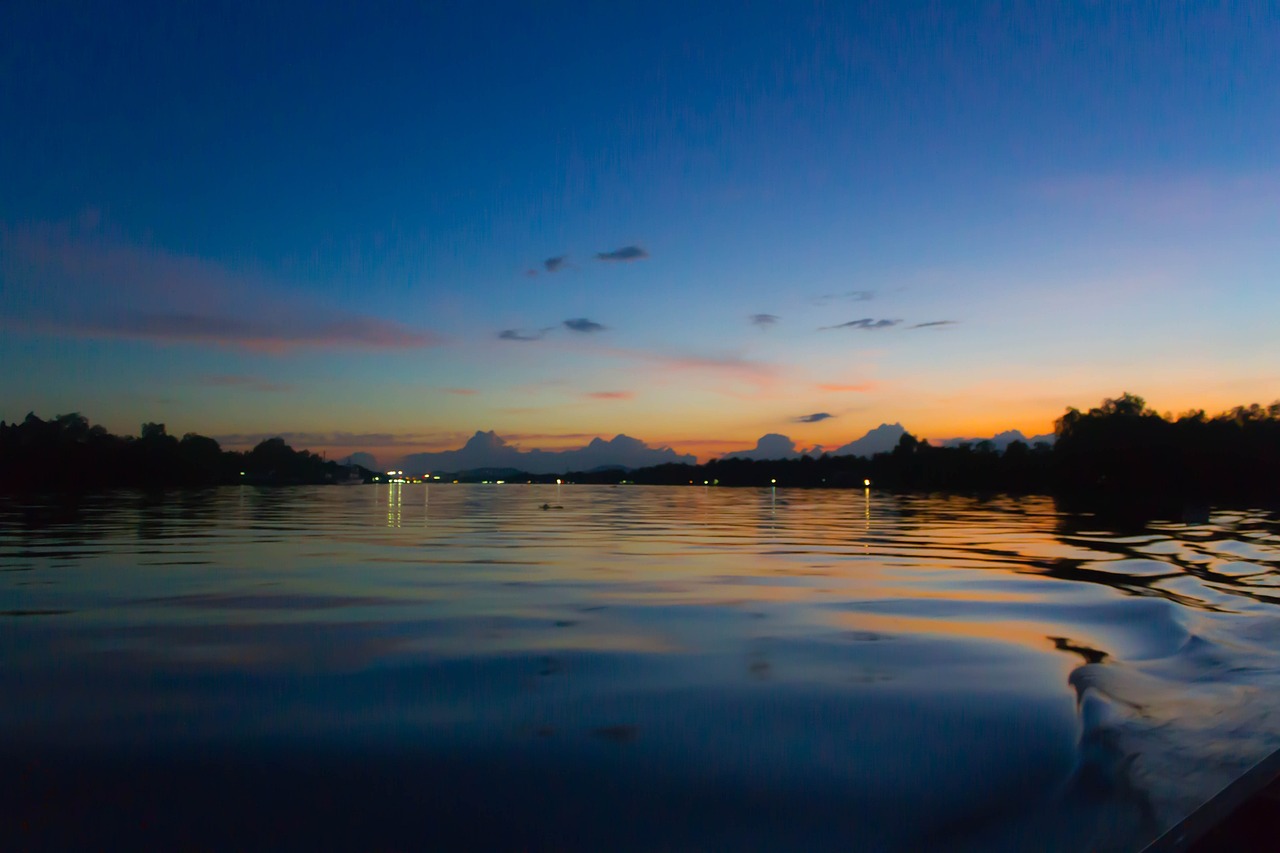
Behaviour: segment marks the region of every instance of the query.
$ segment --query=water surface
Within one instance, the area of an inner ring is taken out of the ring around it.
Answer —
[[[896,497],[872,492],[567,486],[377,486],[102,494],[70,503],[11,498],[0,503],[0,759],[19,770],[0,783],[6,830],[30,847],[143,846],[230,848],[753,850],[1137,850],[1280,745],[1280,523],[1261,509],[1119,528],[1096,516],[1061,512],[1049,498]]]

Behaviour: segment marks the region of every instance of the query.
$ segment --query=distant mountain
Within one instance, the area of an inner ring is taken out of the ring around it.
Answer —
[[[793,440],[787,436],[779,434],[767,434],[758,439],[755,449],[734,451],[724,454],[723,459],[736,458],[758,460],[789,459],[798,458],[803,455],[820,456],[823,451],[821,445],[805,450],[797,449]]]
[[[1049,434],[1027,437],[1017,429],[1002,432],[990,438],[956,438],[946,439],[939,442],[940,446],[947,447],[958,447],[964,444],[976,444],[982,441],[990,441],[998,451],[1002,452],[1015,441],[1021,441],[1033,447],[1038,442],[1053,444],[1055,440],[1055,434]]]
[[[364,452],[357,452],[349,455],[342,460],[342,464],[347,465],[357,465],[376,472],[379,468],[376,458],[371,454]]]
[[[591,470],[605,466],[635,468],[671,463],[697,464],[695,456],[678,454],[668,447],[653,448],[638,439],[621,434],[608,441],[598,438],[593,439],[584,447],[560,451],[535,449],[526,451],[509,444],[493,431],[478,431],[458,450],[412,454],[404,457],[400,467],[407,472],[418,473],[437,471],[457,472],[477,469],[508,468],[535,474],[552,474]]]
[[[734,451],[724,454],[723,459],[736,458],[758,460],[777,460],[794,459],[807,455],[817,458],[825,452],[832,456],[849,455],[869,457],[877,453],[892,451],[906,431],[900,423],[883,424],[869,431],[866,435],[832,451],[825,451],[821,444],[807,449],[797,449],[793,440],[782,434],[767,434],[761,437],[753,449]]]
[[[869,457],[878,453],[892,451],[907,432],[899,422],[892,424],[883,424],[867,432],[864,436],[849,443],[833,451],[831,455],[838,456],[849,455]]]

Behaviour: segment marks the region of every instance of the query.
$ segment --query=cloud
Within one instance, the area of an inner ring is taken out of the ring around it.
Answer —
[[[596,345],[590,349],[592,355],[604,359],[616,359],[633,363],[627,367],[632,377],[646,376],[654,382],[664,384],[674,382],[677,375],[700,374],[708,391],[740,397],[740,383],[752,386],[755,390],[750,399],[759,399],[779,385],[783,372],[779,365],[749,359],[737,353],[713,354],[698,354],[672,351],[668,348],[651,349],[629,348]]]
[[[454,395],[465,396],[475,395],[479,393],[477,389],[461,387],[443,388],[443,392]]]
[[[198,257],[124,243],[120,240],[46,224],[0,229],[0,278],[5,281],[5,299],[0,305],[0,323],[47,334],[220,346],[275,353],[301,347],[390,349],[430,347],[444,342],[440,335],[381,318],[361,314],[290,291],[257,272],[231,269]]]
[[[875,386],[873,382],[857,384],[841,384],[821,383],[816,386],[821,391],[833,393],[852,393],[867,392],[873,390]]]
[[[526,342],[539,341],[544,338],[557,327],[549,326],[533,331],[527,331],[518,328],[501,330],[496,336],[502,340]],[[585,318],[572,318],[562,322],[561,326],[577,333],[588,334],[604,331],[608,328],[601,324]]]
[[[851,329],[860,329],[871,330],[891,327],[901,324],[903,320],[897,319],[883,319],[863,318],[831,326],[820,327],[819,330],[842,329],[846,328]]]
[[[133,313],[117,316],[36,321],[33,325],[37,330],[98,338],[120,338],[148,340],[164,343],[190,343],[242,348],[260,352],[280,352],[300,347],[340,347],[382,349],[400,349],[432,346],[441,342],[435,335],[406,328],[396,323],[368,317],[355,317],[328,321],[306,320],[295,317],[254,318],[186,313]]]
[[[259,392],[285,392],[294,390],[294,386],[287,384],[274,383],[254,377],[239,375],[210,375],[201,377],[197,380],[197,384],[206,387],[236,387]]]
[[[585,396],[592,399],[605,400],[629,400],[635,397],[634,392],[626,391],[598,391],[585,393]]]
[[[778,368],[770,364],[753,361],[737,356],[706,356],[689,354],[675,355],[637,351],[633,355],[655,364],[664,371],[681,372],[695,372],[712,374],[722,378],[734,379],[751,384],[763,389],[775,383],[778,379]]]
[[[958,321],[950,320],[941,320],[937,321],[932,321],[915,324],[908,328],[914,329],[934,327],[943,327],[958,324]]]
[[[501,340],[528,342],[542,340],[551,329],[548,327],[530,333],[526,333],[521,329],[508,329],[500,331],[497,336]]]
[[[828,412],[819,412],[800,416],[793,419],[795,423],[815,423],[836,417]]]
[[[503,436],[504,441],[518,443],[524,441],[538,441],[551,440],[557,442],[578,442],[598,437],[596,433],[510,433]]]
[[[1028,188],[1037,197],[1061,204],[1086,208],[1094,215],[1102,214],[1150,224],[1194,227],[1230,225],[1241,220],[1253,221],[1260,215],[1274,215],[1280,190],[1280,172],[1273,170],[1248,172],[1168,174],[1156,177],[1113,174],[1068,175],[1035,183]]]
[[[433,453],[407,454],[401,464],[404,469],[415,472],[426,471],[458,471],[477,468],[510,467],[533,473],[559,473],[576,470],[587,470],[606,465],[632,468],[667,463],[692,463],[696,461],[694,456],[678,454],[669,447],[653,447],[640,440],[621,434],[608,441],[595,436],[584,446],[564,450],[520,449],[492,431],[483,432],[478,431],[459,449]]]
[[[593,333],[606,330],[605,326],[585,318],[576,318],[563,321],[563,326],[573,331],[581,333]]]
[[[763,328],[771,326],[777,323],[780,319],[777,315],[764,313],[752,314],[749,319],[752,325]]]
[[[598,253],[594,256],[598,261],[615,262],[627,262],[649,258],[649,253],[644,249],[638,246],[632,245],[606,252]]]
[[[232,448],[245,448],[252,447],[265,440],[278,437],[295,449],[397,447],[419,447],[430,443],[425,436],[414,434],[376,433],[357,433],[342,431],[323,432],[305,431],[287,431],[283,432],[234,433],[211,436],[222,446]]]
[[[761,460],[778,459],[795,459],[805,454],[816,456],[822,453],[821,445],[805,449],[797,448],[793,440],[784,435],[773,433],[762,436],[758,439],[755,448],[747,450],[733,450],[724,454],[723,459],[736,458]]]
[[[549,258],[543,261],[544,270],[548,273],[555,273],[567,266],[568,256],[563,255]]]
[[[813,298],[814,304],[821,305],[825,305],[839,301],[852,301],[857,302],[873,300],[876,291],[868,290],[856,290],[839,293],[834,293],[824,294]]]

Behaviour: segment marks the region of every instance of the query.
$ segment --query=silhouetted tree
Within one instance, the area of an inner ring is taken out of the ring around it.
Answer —
[[[240,477],[245,454],[222,451],[215,440],[190,432],[180,440],[168,434],[163,423],[143,423],[139,438],[115,436],[77,413],[56,416],[47,422],[30,412],[20,425],[0,422],[0,489],[86,489],[121,486],[204,486],[252,481],[262,483],[324,483],[334,481],[348,469],[304,451],[294,451],[277,438],[267,442],[254,459],[259,463],[255,478]]]

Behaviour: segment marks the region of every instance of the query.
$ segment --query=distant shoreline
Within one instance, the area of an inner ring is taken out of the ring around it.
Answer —
[[[906,432],[892,450],[869,456],[827,456],[766,460],[732,457],[700,464],[668,463],[637,469],[609,467],[555,474],[534,474],[513,468],[486,468],[455,472],[396,472],[399,479],[431,477],[433,482],[514,482],[610,485],[691,485],[749,487],[874,489],[910,493],[998,493],[1117,499],[1157,497],[1176,501],[1280,499],[1280,405],[1239,407],[1211,418],[1198,410],[1175,418],[1150,411],[1141,398],[1127,393],[1084,412],[1071,408],[1056,422],[1054,444],[1014,441],[1001,451],[988,442],[938,448]],[[30,413],[21,424],[0,424],[0,491],[80,491],[110,488],[171,488],[245,484],[272,486],[382,482],[388,475],[357,465],[343,465],[304,450],[293,450],[280,437],[263,441],[249,451],[224,451],[214,439],[190,432],[180,438],[168,435],[163,424],[144,423],[140,436],[115,436],[76,413],[46,421]]]

